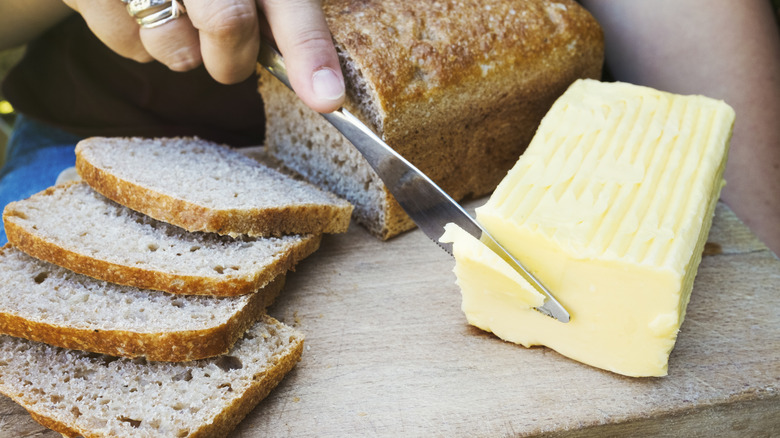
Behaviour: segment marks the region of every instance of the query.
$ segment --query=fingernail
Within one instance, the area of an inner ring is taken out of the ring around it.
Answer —
[[[314,94],[319,98],[325,100],[337,100],[343,97],[345,92],[345,88],[342,78],[333,70],[329,68],[322,68],[314,73],[312,77]]]

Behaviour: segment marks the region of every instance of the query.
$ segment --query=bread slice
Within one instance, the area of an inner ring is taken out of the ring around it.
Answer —
[[[76,166],[81,177],[97,191],[114,201],[159,220],[173,224],[190,231],[213,232],[232,236],[241,235],[264,236],[290,234],[313,234],[346,232],[353,208],[350,203],[303,181],[294,179],[242,154],[234,149],[197,138],[116,138],[94,137],[80,141],[76,148]]]
[[[300,359],[304,338],[296,331],[266,315],[238,341],[228,355],[182,363],[148,362],[142,359],[128,359],[64,349],[9,336],[0,336],[0,391],[28,410],[39,423],[69,437],[225,437],[282,379]]]
[[[0,333],[20,337],[61,347],[124,357],[142,357],[155,361],[183,361],[206,358],[226,353],[247,328],[260,318],[265,308],[271,304],[283,287],[285,276],[281,275],[258,292],[236,297],[220,297],[172,294],[119,285],[94,279],[33,258],[10,245],[0,248]]]
[[[577,78],[600,78],[604,55],[603,34],[596,20],[577,2],[570,0],[470,0],[455,2],[411,2],[404,0],[323,0],[323,9],[345,72],[347,87],[346,108],[362,119],[395,150],[417,166],[456,199],[487,194],[493,190],[528,145],[540,121],[557,97]],[[266,143],[271,153],[300,174],[353,202],[356,220],[384,239],[413,226],[369,166],[343,137],[319,115],[306,108],[294,94],[264,71],[259,88],[264,98],[267,127]]]
[[[228,237],[211,233],[189,232],[169,224],[152,219],[107,199],[93,190],[84,181],[52,187],[25,200],[10,203],[4,210],[3,218],[9,242],[32,256],[61,266],[78,273],[114,283],[181,294],[200,294],[220,296],[233,296],[251,293],[266,285],[278,275],[284,273],[319,247],[321,235],[293,235],[277,237]]]

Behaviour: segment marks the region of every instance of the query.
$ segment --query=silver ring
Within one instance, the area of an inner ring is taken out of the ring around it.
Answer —
[[[168,5],[172,0],[122,0],[126,5],[128,13],[135,18],[141,17],[157,11],[159,9]]]
[[[128,12],[137,22],[141,27],[148,28],[152,28],[160,26],[179,17],[180,16],[186,14],[186,8],[176,0],[121,0],[126,6]]]

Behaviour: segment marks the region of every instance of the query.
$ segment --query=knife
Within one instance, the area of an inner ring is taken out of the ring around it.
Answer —
[[[506,250],[473,218],[453,199],[427,176],[394,150],[356,117],[344,108],[333,112],[321,114],[349,140],[364,157],[379,176],[400,205],[422,231],[452,256],[452,244],[439,242],[441,236],[447,223],[455,223],[464,230],[485,243],[505,260],[539,292],[545,296],[544,304],[534,309],[563,323],[569,322],[570,315],[543,284]],[[273,75],[291,89],[283,58],[269,43],[263,40],[258,58],[259,63]]]

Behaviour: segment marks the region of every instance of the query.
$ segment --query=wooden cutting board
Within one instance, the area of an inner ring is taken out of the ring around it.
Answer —
[[[780,436],[780,261],[758,241],[725,206],[719,206],[685,320],[670,362],[667,378],[627,378],[577,363],[545,348],[524,349],[467,325],[460,309],[460,290],[454,285],[453,260],[417,230],[382,243],[354,224],[347,234],[324,238],[321,249],[290,274],[284,294],[269,312],[307,335],[303,359],[274,392],[245,419],[230,437],[282,437],[380,436],[469,437],[538,436],[558,437],[611,436],[759,437]],[[0,437],[60,437],[36,424],[23,409],[4,397],[0,401]]]

